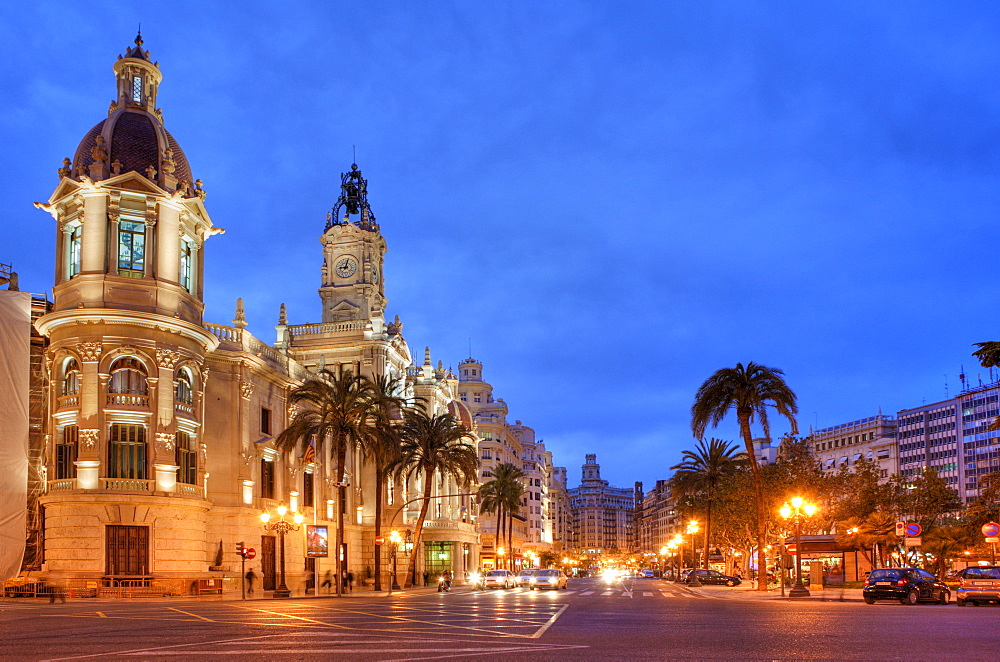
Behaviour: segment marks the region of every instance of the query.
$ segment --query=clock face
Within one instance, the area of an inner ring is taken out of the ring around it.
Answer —
[[[351,277],[356,271],[357,267],[357,263],[353,258],[346,256],[341,258],[336,262],[335,269],[337,276],[344,278]]]

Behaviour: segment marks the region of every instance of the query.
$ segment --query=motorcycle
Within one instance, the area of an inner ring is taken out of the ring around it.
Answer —
[[[438,592],[450,592],[451,588],[451,580],[442,575],[438,581]]]
[[[472,591],[479,590],[485,590],[485,583],[484,576],[478,572],[474,572],[469,575],[468,583],[469,582]]]

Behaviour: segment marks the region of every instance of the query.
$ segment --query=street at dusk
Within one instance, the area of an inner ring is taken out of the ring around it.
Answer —
[[[199,659],[243,657],[266,660],[422,660],[445,659],[572,660],[757,659],[893,660],[994,659],[996,609],[961,609],[955,606],[866,605],[860,602],[763,600],[727,597],[722,589],[695,592],[661,580],[638,580],[612,585],[594,579],[574,581],[567,591],[539,592],[525,590],[408,595],[391,599],[369,598],[203,602],[186,601],[13,606],[7,603],[0,606],[5,634],[0,653],[10,660],[158,659],[166,657]]]

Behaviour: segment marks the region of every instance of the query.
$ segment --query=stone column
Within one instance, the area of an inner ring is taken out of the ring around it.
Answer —
[[[83,194],[84,200],[83,231],[81,253],[81,271],[85,273],[102,273],[104,269],[106,250],[107,222],[107,201],[106,194],[102,191],[88,191]]]
[[[173,283],[179,283],[180,237],[180,209],[172,204],[161,201],[159,205],[156,251],[156,273],[158,277]]]

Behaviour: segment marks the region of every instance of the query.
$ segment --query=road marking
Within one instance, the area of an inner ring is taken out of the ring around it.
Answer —
[[[104,613],[100,611],[96,611],[95,613],[100,617],[103,618],[107,618],[107,617]]]
[[[654,593],[645,591],[642,593],[644,597],[650,597],[654,595],[652,594]]]
[[[622,597],[627,597],[632,598],[632,592],[630,591],[625,591],[622,593]]]
[[[607,590],[602,593],[602,596],[610,596],[614,594],[616,592],[612,590]]]
[[[168,607],[168,609],[187,615],[200,619],[207,622],[216,622],[214,620],[173,607]]]
[[[530,638],[536,639],[542,636],[549,628],[568,607],[570,605],[566,604],[558,611],[537,631]]]
[[[579,594],[582,596],[586,596],[594,594],[594,591],[592,590],[587,590],[589,591],[584,591]]]
[[[110,655],[125,655],[139,653],[146,651],[152,651],[196,645],[207,645],[239,642],[270,638],[276,636],[271,634],[249,637],[234,638],[205,642],[199,642],[198,644],[186,643],[177,644],[154,648],[136,649],[111,653],[105,652],[71,656],[56,658],[51,658],[41,662],[55,662],[61,660],[67,660],[82,659],[100,657],[107,657]]]

